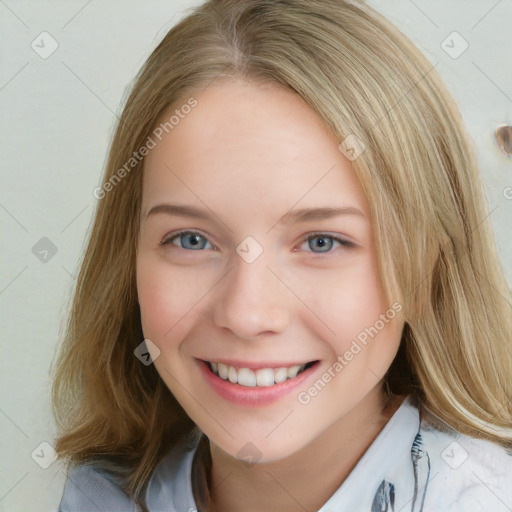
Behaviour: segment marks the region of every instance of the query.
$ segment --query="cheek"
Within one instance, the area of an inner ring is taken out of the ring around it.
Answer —
[[[141,314],[141,321],[145,338],[163,341],[164,336],[175,335],[181,322],[192,310],[204,293],[200,285],[198,277],[185,271],[171,271],[169,265],[141,258],[137,264],[137,291]]]
[[[368,364],[371,360],[386,359],[393,356],[400,340],[402,320],[395,310],[386,301],[375,259],[371,254],[366,257],[356,259],[353,264],[342,269],[335,273],[327,273],[323,276],[318,275],[305,294],[311,298],[312,309],[328,327],[330,332],[326,339],[337,355],[344,354],[348,349],[358,353],[357,359],[362,363]],[[360,346],[361,350],[354,346],[354,341]]]
[[[352,336],[357,335],[357,329],[362,330],[369,322],[373,323],[378,319],[380,314],[385,312],[387,308],[384,297],[384,293],[376,269],[365,259],[361,259],[354,264],[337,272],[318,276],[307,292],[312,301],[314,309],[325,316],[325,321],[337,335],[342,334]]]

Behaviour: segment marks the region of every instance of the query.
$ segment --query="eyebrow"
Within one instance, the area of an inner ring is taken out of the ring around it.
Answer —
[[[146,218],[152,215],[157,214],[163,214],[161,213],[177,216],[187,217],[199,219],[209,219],[210,215],[206,211],[192,206],[184,205],[163,204],[159,204],[151,208],[147,214]]]
[[[281,223],[286,225],[303,222],[314,221],[332,218],[342,215],[354,215],[366,218],[365,214],[357,208],[351,207],[329,207],[307,208],[292,210],[283,215],[275,224]],[[211,219],[211,215],[205,210],[187,205],[163,204],[158,204],[150,209],[146,217],[157,214],[163,214],[207,220]]]
[[[319,208],[308,208],[293,210],[290,211],[284,215],[279,219],[278,223],[287,224],[328,219],[343,215],[354,215],[366,217],[362,211],[354,207],[323,207]]]

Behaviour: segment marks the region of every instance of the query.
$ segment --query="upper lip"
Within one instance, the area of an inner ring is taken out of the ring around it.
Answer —
[[[284,362],[266,361],[259,362],[249,361],[234,360],[234,359],[213,358],[211,359],[202,359],[203,361],[208,362],[221,363],[238,368],[258,369],[265,368],[271,368],[275,369],[285,367],[299,366],[307,364],[311,362],[315,362],[315,359],[311,359],[299,361]]]

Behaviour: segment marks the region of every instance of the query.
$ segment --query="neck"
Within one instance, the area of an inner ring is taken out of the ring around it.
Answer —
[[[404,397],[385,398],[380,389],[366,396],[356,407],[330,427],[320,436],[306,446],[284,459],[267,463],[259,463],[249,466],[225,452],[214,443],[210,443],[211,465],[209,477],[209,511],[214,512],[271,512],[317,510],[329,499],[340,486],[401,404]]]

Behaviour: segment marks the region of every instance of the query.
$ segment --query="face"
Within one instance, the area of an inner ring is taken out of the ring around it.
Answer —
[[[194,97],[198,104],[151,150],[145,160],[139,242],[137,252],[137,285],[143,333],[161,351],[153,360],[158,373],[191,418],[215,445],[237,458],[245,457],[250,443],[256,447],[261,462],[277,460],[300,450],[364,402],[376,389],[397,352],[403,325],[398,305],[387,304],[379,275],[368,202],[349,160],[339,151],[337,139],[299,96],[284,88],[233,80],[215,83]]]

